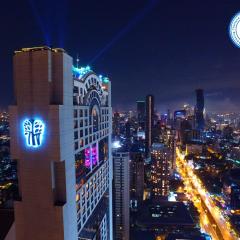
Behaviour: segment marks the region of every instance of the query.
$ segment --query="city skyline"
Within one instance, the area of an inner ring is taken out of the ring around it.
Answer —
[[[111,101],[111,79],[93,72],[90,67],[81,68],[73,64],[72,57],[60,48],[52,48],[44,47],[23,48],[14,52],[14,66],[15,104],[10,106],[9,112],[0,112],[0,219],[9,219],[9,224],[0,228],[0,234],[9,239],[50,239],[127,240],[131,239],[172,240],[183,238],[194,240],[239,240],[240,196],[239,177],[240,113],[228,114],[204,114],[205,100],[205,89],[195,89],[195,102],[194,106],[186,105],[173,112],[169,111],[160,114],[155,112],[155,98],[152,94],[145,96],[145,101],[136,101],[135,111],[112,112]],[[7,216],[2,214],[8,209]],[[36,215],[41,221],[34,220]]]
[[[240,102],[239,93],[239,80],[240,76],[238,60],[239,50],[234,46],[229,37],[228,28],[232,17],[239,10],[240,4],[235,2],[215,1],[194,4],[190,1],[165,3],[158,1],[123,1],[117,3],[92,1],[91,3],[61,0],[48,3],[44,1],[26,1],[16,2],[13,9],[9,3],[4,3],[3,12],[0,17],[2,24],[2,30],[3,36],[0,41],[3,48],[0,58],[0,64],[2,68],[0,72],[0,80],[1,84],[0,95],[1,108],[5,108],[12,103],[13,95],[12,67],[11,60],[13,51],[21,47],[49,45],[66,49],[75,60],[79,57],[79,65],[83,66],[90,65],[94,71],[99,73],[103,72],[113,79],[113,108],[117,110],[122,108],[128,109],[135,105],[135,101],[148,94],[156,95],[156,106],[161,111],[176,108],[182,103],[194,103],[194,90],[199,87],[205,90],[206,110],[219,112],[236,111]],[[137,91],[134,86],[138,86]]]
[[[240,1],[215,0],[198,2],[189,0],[162,1],[158,0],[87,1],[67,0],[16,0],[3,3],[0,18],[1,33],[0,47],[0,240],[176,240],[180,239],[199,240],[240,240],[240,62]]]

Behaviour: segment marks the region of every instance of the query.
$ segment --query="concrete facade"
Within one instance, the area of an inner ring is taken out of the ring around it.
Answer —
[[[113,172],[114,176],[113,187],[113,198],[114,212],[113,217],[114,221],[114,240],[129,240],[130,222],[130,214],[129,210],[130,198],[130,188],[129,165],[129,160],[130,162],[129,152],[125,152],[120,150],[113,153]]]
[[[11,155],[17,162],[19,185],[19,199],[15,203],[15,227],[17,240],[28,239],[49,239],[53,240],[68,239],[80,239],[80,234],[93,212],[95,207],[90,210],[88,217],[84,217],[78,205],[82,198],[80,194],[87,185],[93,185],[98,176],[105,171],[106,178],[102,184],[103,178],[98,182],[102,192],[98,194],[96,205],[106,193],[112,195],[108,188],[111,183],[109,176],[109,167],[111,159],[110,155],[95,167],[93,172],[89,173],[89,169],[83,168],[86,160],[83,156],[82,165],[77,166],[76,157],[79,152],[92,145],[98,146],[100,137],[89,143],[81,141],[83,137],[87,138],[89,134],[76,138],[75,124],[80,119],[75,117],[75,111],[89,109],[93,98],[89,98],[91,91],[86,91],[78,95],[85,101],[76,103],[74,99],[74,93],[75,85],[85,84],[87,74],[97,76],[91,71],[84,72],[78,80],[73,72],[72,58],[62,49],[54,49],[45,47],[27,48],[15,52],[14,61],[15,104],[10,107],[11,149]],[[32,147],[26,144],[26,135],[23,124],[26,119],[33,121],[40,118],[45,126],[41,145],[37,147]],[[108,219],[108,227],[104,226],[107,233],[101,239],[111,239],[110,222]],[[108,94],[102,88],[102,82],[97,78],[99,88],[97,93],[102,91],[102,96],[108,99]],[[81,184],[76,183],[79,170],[87,172],[81,179]],[[95,125],[97,129],[96,133],[100,133],[100,116],[98,116]],[[108,130],[105,141],[110,151],[109,136],[112,132]],[[106,214],[109,219],[109,209],[112,202],[108,199],[108,208]],[[111,116],[111,102],[107,107],[109,116]],[[76,141],[82,144],[81,149],[76,147]],[[101,104],[97,107],[101,110]],[[89,123],[89,129],[92,128]]]

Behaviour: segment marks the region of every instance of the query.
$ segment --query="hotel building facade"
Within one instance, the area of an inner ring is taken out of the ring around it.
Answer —
[[[171,153],[169,148],[163,144],[159,143],[154,143],[152,144],[151,153],[152,162],[151,167],[151,175],[152,195],[153,197],[157,198],[160,196],[167,197],[169,194],[169,185],[170,171],[171,157]]]
[[[89,67],[82,68],[74,67],[72,59],[63,49],[44,47],[25,48],[15,52],[14,59],[14,72],[15,102],[10,108],[11,146],[11,157],[17,161],[19,188],[19,198],[14,202],[15,218],[15,234],[17,240],[36,239],[52,240],[99,239],[103,240],[112,239],[112,165],[111,142],[112,120],[111,95],[111,83],[108,78],[96,75]]]

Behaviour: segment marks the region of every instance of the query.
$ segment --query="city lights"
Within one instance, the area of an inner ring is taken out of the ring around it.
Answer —
[[[0,239],[7,240],[178,240],[240,240],[240,101],[239,86],[240,70],[238,60],[240,52],[240,1],[212,0],[206,3],[188,0],[184,1],[73,1],[44,1],[38,0],[20,1],[2,1],[0,18],[3,26],[1,30],[0,111]],[[40,46],[33,45],[41,42]]]
[[[228,221],[227,221],[213,201],[210,194],[207,192],[201,181],[194,173],[192,167],[192,165],[188,163],[185,159],[185,155],[181,153],[181,152],[178,147],[176,150],[177,158],[177,164],[178,170],[184,180],[187,191],[188,191],[193,199],[197,197],[198,193],[199,195],[206,206],[209,212],[214,220],[214,222],[219,228],[224,239],[228,239],[237,240],[236,232],[233,231],[233,228]],[[202,207],[195,200],[195,204],[198,208],[201,213],[204,216],[203,221],[204,228],[206,229],[206,226],[208,226],[209,222],[208,218],[203,211]],[[207,227],[207,231],[210,232],[212,236],[216,235],[215,231],[212,228],[212,230]]]
[[[120,141],[114,141],[112,144],[112,148],[114,149],[121,148],[121,144]]]

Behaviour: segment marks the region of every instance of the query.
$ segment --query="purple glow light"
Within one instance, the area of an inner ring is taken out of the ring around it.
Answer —
[[[88,168],[97,164],[98,162],[98,153],[96,145],[93,146],[85,149],[85,167],[89,167]]]
[[[88,167],[88,169],[91,165],[91,159],[90,148],[86,148],[85,151],[85,167]]]
[[[92,152],[92,161],[93,165],[96,165],[98,161],[98,155],[96,146],[95,146],[91,148]]]

